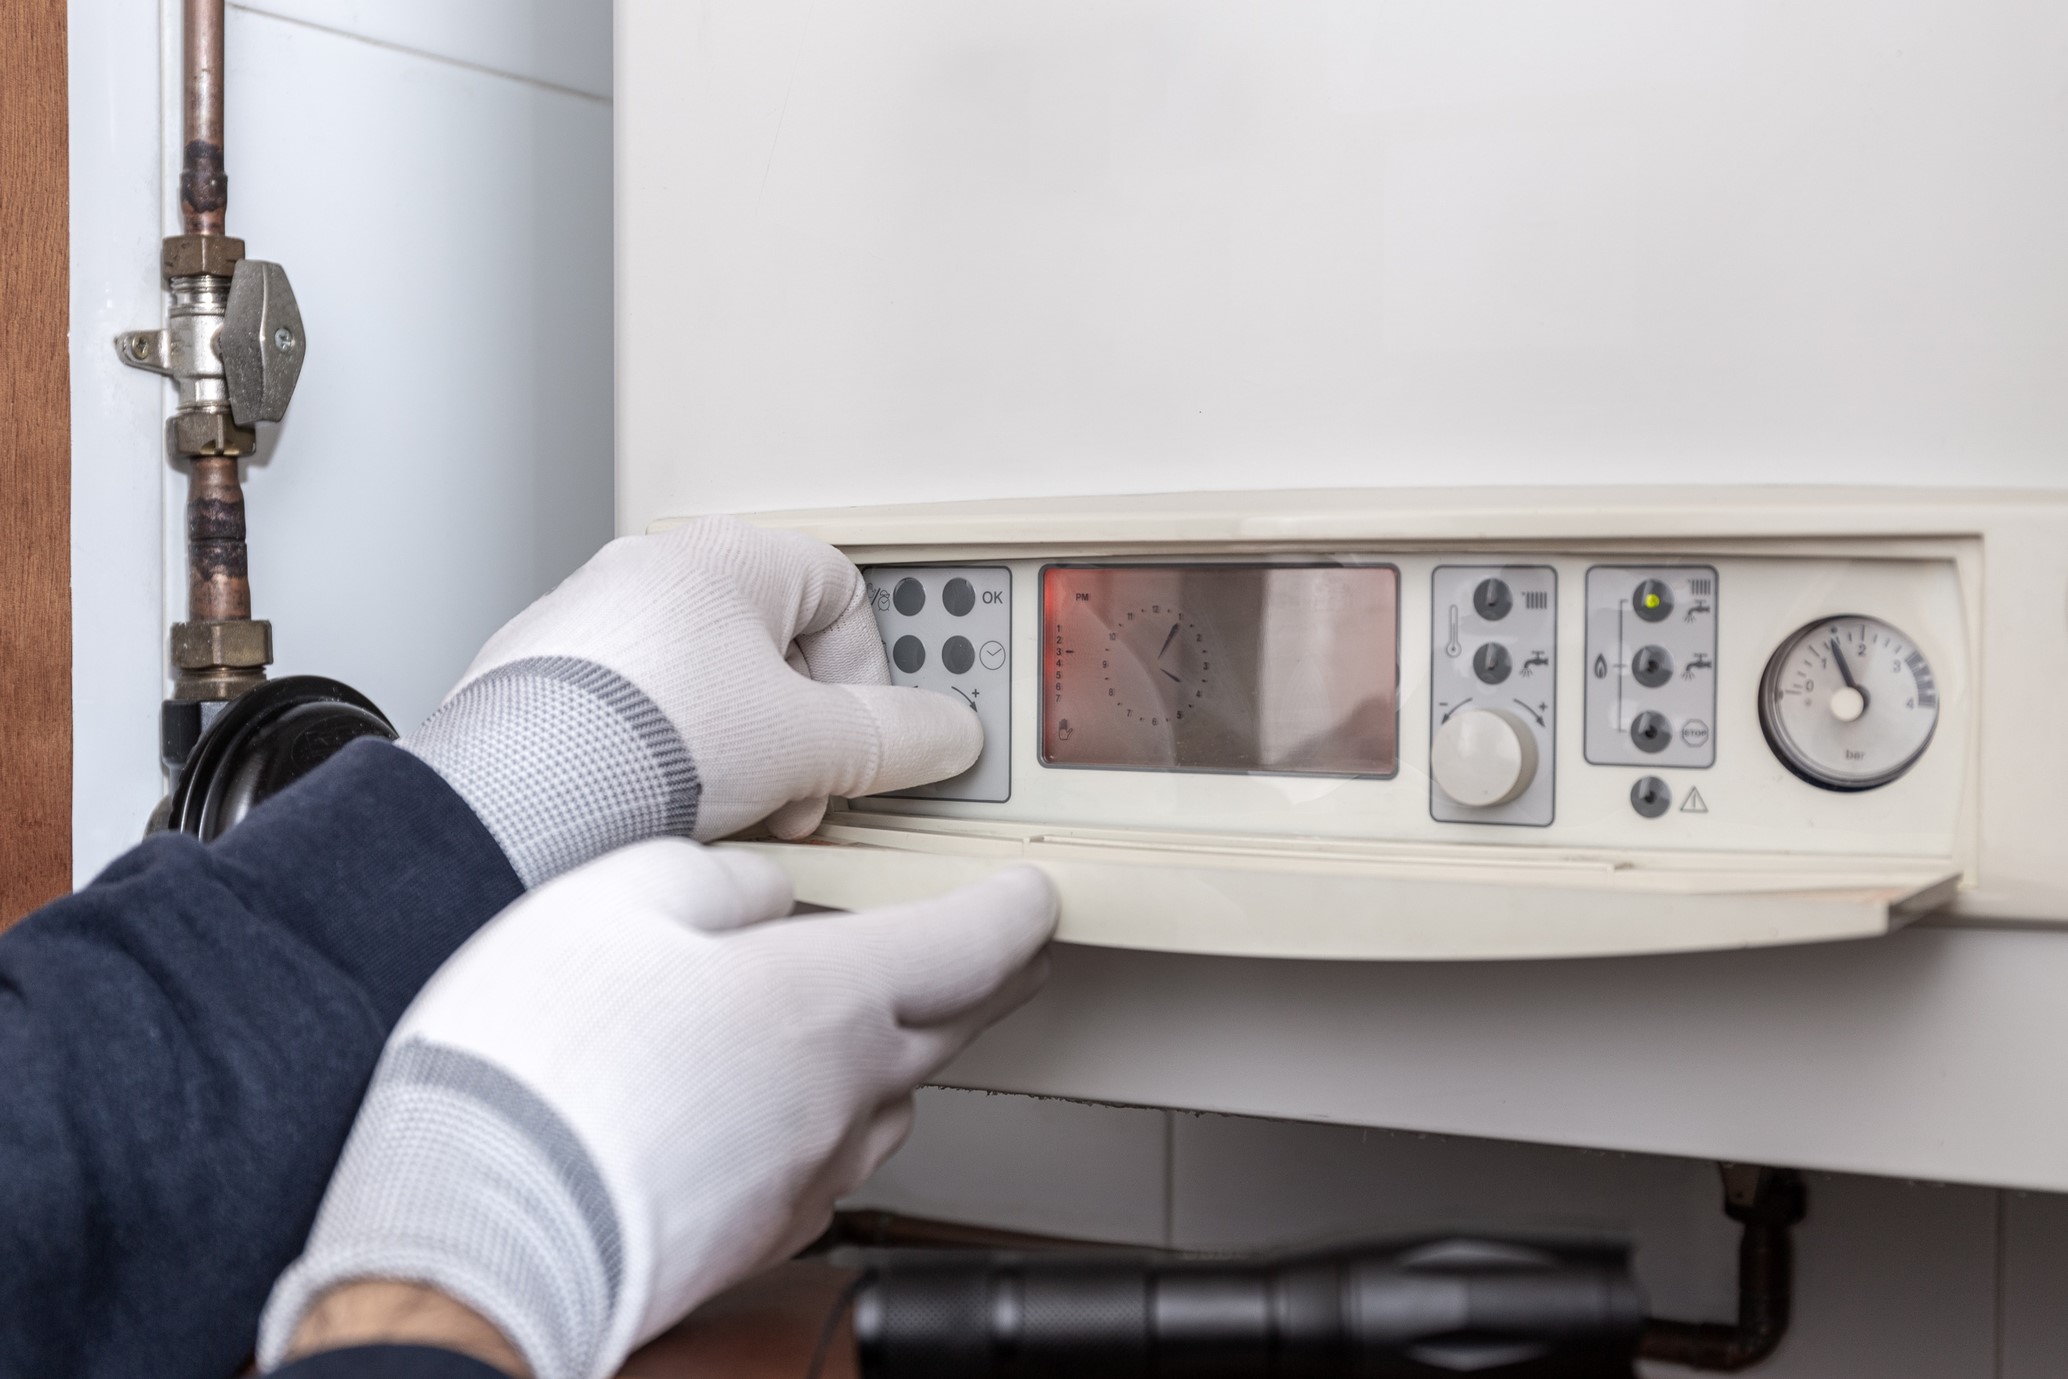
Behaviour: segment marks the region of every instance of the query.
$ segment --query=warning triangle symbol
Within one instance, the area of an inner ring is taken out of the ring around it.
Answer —
[[[1691,788],[1681,808],[1680,812],[1704,814],[1710,811],[1698,788]]]

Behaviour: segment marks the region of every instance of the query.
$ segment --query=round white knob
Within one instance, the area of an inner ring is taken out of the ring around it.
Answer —
[[[1538,764],[1535,740],[1523,723],[1505,711],[1493,709],[1466,709],[1455,713],[1440,726],[1431,747],[1431,772],[1439,788],[1456,803],[1472,807],[1492,807],[1512,801],[1524,792],[1532,780]]]
[[[1859,719],[1864,712],[1866,705],[1865,695],[1856,688],[1846,686],[1833,691],[1829,699],[1829,712],[1841,722],[1850,723]]]

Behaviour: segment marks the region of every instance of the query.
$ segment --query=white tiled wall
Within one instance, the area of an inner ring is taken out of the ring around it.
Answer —
[[[1727,1321],[1733,1311],[1737,1228],[1722,1215],[1716,1167],[1706,1162],[1320,1125],[1108,1107],[936,1089],[923,1092],[914,1137],[854,1198],[854,1204],[1043,1233],[1194,1249],[1267,1249],[1449,1229],[1608,1232],[1633,1241],[1637,1272],[1658,1316]],[[2068,1374],[2068,1198],[1836,1174],[1809,1174],[1809,1215],[1796,1234],[1797,1287],[1794,1327],[1779,1353],[1756,1373],[1780,1379],[2031,1379]],[[1684,1371],[1652,1365],[1658,1379]]]
[[[1996,1379],[2056,1379],[2068,1371],[2068,1197],[2016,1192],[2001,1194],[2000,1268],[2002,1278],[1999,1339],[2001,1366]]]

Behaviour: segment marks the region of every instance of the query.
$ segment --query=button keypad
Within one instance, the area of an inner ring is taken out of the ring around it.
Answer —
[[[1715,568],[1708,566],[1594,566],[1587,575],[1585,756],[1594,765],[1706,768],[1715,761],[1717,612],[1719,589]]]
[[[920,567],[865,568],[866,593],[884,643],[894,684],[922,688],[958,697],[976,713],[984,730],[984,746],[975,766],[955,778],[897,793],[902,797],[1001,803],[1010,797],[1010,707],[1011,571],[1005,567]]]

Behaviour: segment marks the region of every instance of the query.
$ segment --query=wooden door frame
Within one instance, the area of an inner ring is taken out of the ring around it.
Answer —
[[[71,886],[72,730],[70,496],[67,16],[65,0],[0,0],[0,928]]]

